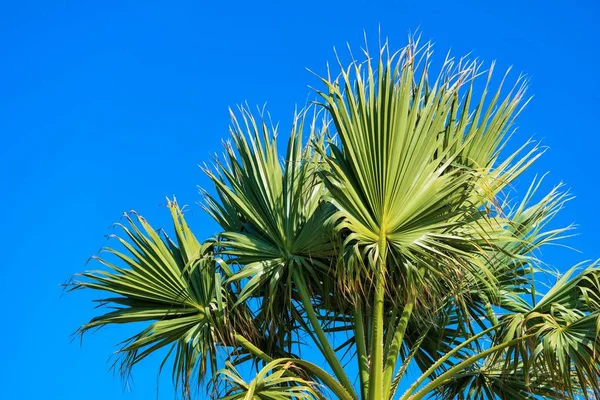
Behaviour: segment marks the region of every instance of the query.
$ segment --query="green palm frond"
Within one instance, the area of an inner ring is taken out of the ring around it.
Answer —
[[[429,75],[430,48],[412,43],[400,52],[390,55],[385,44],[381,49],[378,59],[372,60],[367,52],[364,63],[355,62],[336,79],[322,78],[329,91],[321,93],[340,142],[331,144],[327,160],[328,168],[321,173],[329,192],[328,199],[338,210],[331,218],[344,241],[335,274],[350,295],[364,290],[375,277],[377,260],[386,260],[382,279],[391,298],[414,297],[408,287],[421,286],[418,302],[433,308],[444,305],[432,304],[441,292],[464,293],[459,287],[464,282],[477,280],[479,286],[485,286],[488,297],[499,297],[496,271],[491,271],[488,258],[507,253],[506,242],[522,240],[514,237],[500,211],[496,197],[538,156],[537,148],[522,148],[499,161],[500,153],[522,100],[525,86],[519,84],[502,100],[500,87],[490,102],[486,100],[487,88],[481,99],[473,100],[473,83],[480,71],[476,63],[454,65],[451,60],[446,62],[437,80],[431,85]],[[462,89],[470,84],[464,99],[460,101]]]
[[[111,310],[94,318],[78,330],[80,334],[108,325],[138,322],[149,323],[142,331],[122,343],[117,353],[120,357],[120,370],[127,375],[131,368],[149,355],[164,347],[169,347],[163,365],[171,356],[174,381],[182,386],[183,392],[188,395],[192,383],[201,381],[209,371],[217,371],[217,345],[225,343],[233,343],[232,336],[237,329],[252,334],[251,324],[241,309],[231,313],[232,302],[224,285],[225,277],[213,254],[213,242],[200,243],[189,229],[182,212],[175,201],[169,201],[168,205],[174,225],[176,235],[174,240],[164,233],[157,233],[144,218],[135,214],[126,214],[127,225],[119,225],[125,236],[113,236],[125,250],[108,247],[103,251],[113,256],[124,266],[119,266],[105,258],[94,257],[109,270],[95,270],[82,273],[72,284],[72,289],[85,288],[109,293],[115,296],[97,300],[101,306]]]
[[[280,360],[274,360],[259,371],[252,381],[247,383],[231,363],[227,363],[227,368],[219,371],[218,374],[222,376],[224,382],[228,389],[225,395],[218,400],[312,400],[324,398],[318,388],[318,384],[312,381],[299,378],[292,373],[297,368],[292,361]]]
[[[514,314],[504,317],[507,322],[501,334],[502,339],[505,343],[519,337],[531,337],[508,349],[507,356],[513,366],[522,363],[531,374],[544,374],[552,379],[555,387],[571,399],[581,392],[596,397],[600,395],[600,270],[595,262],[575,275],[580,265],[573,267],[547,292],[531,310],[523,314]]]
[[[365,51],[365,61],[361,63],[355,61],[335,79],[322,78],[328,92],[320,92],[340,142],[332,142],[326,160],[329,167],[321,173],[329,192],[328,199],[335,207],[335,230],[343,239],[342,253],[338,259],[337,278],[352,296],[373,286],[375,290],[372,330],[374,343],[384,342],[383,316],[384,292],[397,301],[404,317],[386,335],[394,352],[400,349],[400,341],[413,308],[443,309],[443,304],[436,304],[437,299],[450,292],[460,297],[464,281],[475,280],[492,296],[496,296],[497,279],[482,258],[512,238],[497,210],[496,196],[537,158],[537,148],[520,149],[499,162],[499,154],[523,96],[525,85],[518,85],[501,101],[499,89],[489,103],[484,95],[476,102],[472,100],[472,83],[478,74],[476,63],[455,66],[448,60],[432,85],[429,76],[430,49],[413,42],[400,52],[391,55],[384,44],[375,60]],[[370,371],[378,387],[381,351],[378,344],[373,344]],[[392,353],[387,356],[386,375],[392,373],[395,357]],[[471,85],[462,104],[459,100],[463,89],[471,81]],[[475,113],[469,112],[475,102]]]
[[[599,394],[600,370],[600,343],[599,339],[600,315],[597,300],[600,289],[599,280],[600,270],[594,263],[572,278],[576,267],[554,285],[536,306],[522,313],[512,313],[503,317],[498,325],[469,338],[465,343],[481,339],[483,333],[497,333],[492,340],[481,348],[472,348],[465,354],[459,356],[453,348],[443,359],[450,361],[449,357],[454,355],[451,367],[444,370],[410,398],[420,399],[435,390],[441,397],[469,393],[478,398],[496,398],[490,394],[498,395],[497,390],[507,393],[513,392],[515,398],[534,398],[541,395],[547,398],[597,398]],[[402,398],[408,398],[422,380],[420,379]],[[500,385],[494,391],[492,385]],[[589,298],[589,292],[596,294]]]
[[[305,115],[297,116],[294,121],[285,159],[280,159],[275,128],[269,127],[264,120],[257,121],[253,115],[242,108],[242,125],[233,113],[231,133],[233,146],[226,146],[226,161],[216,160],[216,169],[205,169],[215,185],[217,198],[205,193],[206,208],[224,230],[220,235],[221,253],[229,256],[231,263],[243,267],[230,279],[235,280],[249,279],[237,301],[242,302],[249,296],[263,295],[267,309],[274,310],[278,308],[273,300],[285,298],[291,301],[291,269],[298,268],[307,272],[308,277],[316,277],[314,269],[327,269],[326,259],[331,253],[332,245],[328,238],[325,223],[332,210],[322,201],[324,188],[316,173],[321,156],[302,145],[302,135],[305,123]],[[316,124],[313,119],[308,140],[319,140]]]
[[[503,368],[502,360],[492,365],[485,360],[461,373],[455,375],[441,387],[437,395],[438,399],[458,399],[481,400],[500,399],[531,400],[540,398],[549,399],[569,399],[567,395],[555,389],[550,379],[542,374],[531,377],[527,381],[527,376],[522,369],[507,371]]]
[[[315,172],[320,156],[301,145],[305,121],[302,115],[295,119],[285,159],[280,159],[275,128],[269,127],[264,120],[257,120],[248,110],[241,108],[242,124],[232,112],[231,134],[233,145],[226,146],[226,160],[216,160],[214,169],[204,169],[215,185],[217,198],[205,192],[206,208],[224,230],[220,235],[219,249],[232,266],[239,266],[230,280],[244,283],[237,303],[242,303],[250,297],[262,298],[262,319],[272,325],[266,330],[274,330],[293,323],[290,309],[293,296],[292,271],[298,268],[306,272],[308,277],[315,277],[316,269],[326,267],[322,260],[332,251],[324,229],[324,223],[329,212],[321,200],[323,188]],[[311,131],[316,130],[315,126],[311,124]]]
[[[325,188],[318,173],[322,163],[322,153],[314,150],[312,146],[303,146],[303,134],[308,121],[308,141],[322,147],[327,124],[317,125],[317,114],[309,121],[305,113],[295,116],[285,158],[280,161],[275,128],[269,127],[262,117],[258,121],[247,109],[241,108],[242,124],[232,112],[231,134],[233,145],[226,148],[226,161],[216,160],[215,170],[205,169],[215,186],[217,197],[205,193],[207,210],[225,230],[219,234],[219,253],[227,257],[229,264],[239,266],[229,281],[244,283],[238,296],[237,305],[253,297],[260,300],[260,311],[256,316],[261,329],[273,340],[273,344],[290,352],[293,343],[298,340],[298,328],[302,328],[310,334],[315,331],[313,338],[322,349],[336,374],[348,390],[352,391],[352,386],[318,322],[312,298],[328,299],[325,295],[319,296],[327,282],[333,248],[328,221],[333,211],[332,206],[324,201]],[[295,300],[301,303],[312,325],[312,330],[304,321],[301,311],[294,304]]]

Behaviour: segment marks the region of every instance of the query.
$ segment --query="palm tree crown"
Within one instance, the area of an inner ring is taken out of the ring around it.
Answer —
[[[553,275],[538,258],[540,247],[563,238],[568,228],[554,229],[548,224],[569,198],[559,186],[540,196],[541,179],[535,179],[518,201],[511,193],[512,184],[543,152],[529,141],[512,153],[504,149],[516,118],[524,105],[526,83],[521,79],[509,90],[491,88],[493,66],[485,73],[475,61],[446,59],[436,77],[430,73],[431,46],[413,41],[393,54],[385,43],[373,57],[365,50],[363,60],[354,60],[336,76],[321,77],[320,102],[295,116],[286,151],[281,155],[276,128],[244,107],[232,114],[231,139],[222,158],[204,169],[214,184],[214,191],[204,193],[204,208],[222,230],[203,243],[193,235],[176,200],[167,202],[174,225],[174,238],[152,228],[142,217],[129,213],[116,247],[104,249],[112,256],[97,258],[105,269],[81,273],[70,286],[110,293],[99,302],[108,310],[80,328],[80,333],[110,324],[145,322],[145,329],[122,343],[116,365],[126,376],[133,366],[150,354],[165,348],[162,366],[171,365],[174,382],[185,397],[194,397],[194,387],[206,383],[216,399],[417,399],[435,397],[446,399],[599,398],[600,390],[600,269],[595,264],[575,266],[546,291],[535,282]],[[323,361],[321,366],[302,357],[308,348],[318,350]],[[246,364],[256,367],[256,377],[247,380],[236,367]],[[476,83],[485,83],[481,97],[477,97]]]

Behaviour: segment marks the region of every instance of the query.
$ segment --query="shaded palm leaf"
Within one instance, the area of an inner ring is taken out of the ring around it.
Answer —
[[[554,388],[561,391],[567,397],[571,398],[581,393],[594,397],[600,396],[600,274],[600,270],[595,263],[573,276],[580,266],[575,266],[557,282],[539,302],[526,313],[505,316],[507,323],[501,334],[502,341],[506,342],[518,337],[530,337],[508,349],[506,357],[514,368],[521,363],[532,376],[544,375],[552,379]]]
[[[455,375],[439,389],[437,397],[441,399],[481,400],[504,399],[526,399],[531,400],[539,398],[550,399],[567,399],[566,394],[556,390],[548,377],[541,374],[527,380],[527,376],[522,369],[511,371],[505,371],[501,360],[494,365],[490,365],[486,360],[460,373]]]

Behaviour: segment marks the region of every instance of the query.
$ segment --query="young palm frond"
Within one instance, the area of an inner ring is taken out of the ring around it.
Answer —
[[[227,368],[217,372],[221,375],[228,389],[225,395],[218,400],[244,400],[248,399],[265,400],[309,400],[324,399],[323,395],[318,390],[317,385],[313,382],[302,379],[295,376],[291,373],[295,368],[294,364],[290,361],[275,360],[262,368],[251,382],[247,383],[232,364],[227,363]]]

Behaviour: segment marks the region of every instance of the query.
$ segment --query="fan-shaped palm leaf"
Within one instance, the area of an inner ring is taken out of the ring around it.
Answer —
[[[530,340],[521,342],[508,350],[507,358],[512,361],[513,366],[521,361],[531,375],[536,373],[545,375],[553,380],[554,387],[570,398],[580,393],[596,397],[600,395],[600,270],[595,263],[572,277],[579,266],[575,266],[565,274],[531,310],[523,314],[510,315],[506,317],[507,324],[502,333],[502,340],[506,342],[518,337],[531,336]]]
[[[536,306],[522,313],[511,313],[502,318],[498,324],[469,338],[435,363],[401,398],[418,400],[436,391],[441,394],[462,393],[462,389],[484,390],[483,382],[473,381],[474,375],[489,374],[502,374],[503,390],[519,392],[525,398],[541,395],[551,398],[595,398],[599,396],[600,360],[600,343],[599,338],[600,315],[598,299],[600,291],[600,269],[594,264],[572,278],[575,267],[552,287]],[[419,384],[437,368],[457,355],[457,349],[466,348],[464,344],[471,344],[492,332],[498,332],[483,349],[473,349],[453,362],[451,366],[418,391]],[[485,392],[477,392],[483,396]]]
[[[249,296],[256,296],[261,290],[265,300],[265,309],[271,311],[276,310],[281,299],[291,300],[290,283],[292,268],[305,271],[308,279],[315,278],[314,269],[327,269],[327,258],[331,252],[331,245],[325,229],[324,223],[330,213],[329,208],[322,203],[323,186],[315,173],[321,156],[302,146],[303,116],[295,119],[285,159],[281,165],[274,128],[269,128],[265,121],[258,121],[249,112],[242,108],[243,126],[232,113],[232,138],[234,146],[227,146],[227,162],[216,160],[216,171],[205,169],[216,186],[218,199],[205,193],[207,210],[225,230],[219,236],[223,239],[221,253],[229,256],[232,263],[243,267],[233,276],[232,280],[251,279],[245,285],[238,301],[242,302]],[[310,138],[314,137],[315,126],[313,121]],[[275,313],[269,317],[280,317]]]
[[[282,346],[291,347],[293,331],[291,327],[304,321],[295,322],[299,314],[291,302],[295,297],[303,304],[316,335],[315,339],[340,381],[351,391],[352,387],[318,322],[310,296],[312,291],[319,293],[327,277],[332,249],[332,244],[326,222],[333,209],[323,201],[324,187],[317,173],[322,155],[308,147],[303,147],[302,142],[306,113],[295,118],[283,165],[280,160],[274,128],[269,128],[264,120],[257,121],[252,114],[242,108],[242,125],[232,113],[232,126],[231,133],[234,146],[227,147],[227,162],[216,160],[216,171],[206,170],[216,186],[218,199],[206,194],[206,209],[226,230],[220,234],[220,253],[229,256],[229,263],[242,266],[229,280],[245,282],[237,303],[243,302],[250,297],[262,298],[259,317],[266,324],[264,330]],[[316,118],[312,117],[309,140],[322,141],[322,134],[317,131]],[[327,128],[323,124],[321,131]]]
[[[446,63],[438,80],[430,87],[428,75],[429,49],[420,49],[413,43],[397,54],[390,55],[384,46],[374,67],[368,52],[364,64],[355,62],[335,80],[323,79],[329,93],[321,93],[340,139],[340,144],[331,146],[331,156],[327,158],[329,169],[322,174],[330,193],[330,200],[336,207],[336,228],[345,238],[338,275],[354,293],[357,285],[371,282],[375,288],[370,359],[370,398],[385,398],[390,387],[382,381],[390,382],[403,334],[416,301],[428,305],[439,294],[451,290],[468,274],[493,290],[495,278],[479,257],[485,249],[493,249],[498,240],[505,240],[506,235],[504,227],[485,211],[486,205],[494,205],[494,196],[528,165],[534,152],[519,158],[516,152],[500,165],[495,165],[503,138],[509,128],[522,95],[522,88],[511,94],[496,108],[499,90],[486,110],[482,97],[472,119],[469,113],[472,89],[468,92],[465,104],[458,104],[459,89],[477,74],[476,64],[454,68],[451,62]],[[389,331],[394,337],[384,371],[383,356],[384,346],[383,310],[385,290],[404,299],[404,313],[396,328]],[[416,282],[427,280],[427,288],[420,289],[423,296],[415,297]]]
[[[176,383],[180,383],[185,394],[189,394],[190,384],[194,382],[194,372],[199,382],[209,370],[217,371],[216,347],[220,344],[233,343],[233,335],[236,329],[252,336],[252,326],[242,308],[231,312],[231,300],[224,286],[224,277],[212,254],[213,243],[200,244],[189,228],[176,202],[170,200],[168,204],[173,221],[176,234],[175,242],[164,233],[157,233],[145,219],[135,214],[125,214],[129,226],[119,225],[126,236],[113,236],[123,247],[124,251],[108,247],[103,251],[115,256],[125,267],[119,266],[105,258],[94,257],[109,269],[89,271],[81,274],[81,279],[74,280],[72,288],[84,288],[108,292],[117,296],[98,300],[101,306],[114,309],[94,318],[79,329],[80,333],[108,325],[138,322],[151,322],[143,330],[123,343],[118,353],[121,357],[121,371],[127,373],[136,364],[152,353],[166,346],[170,347],[163,363],[173,355],[173,377]]]

